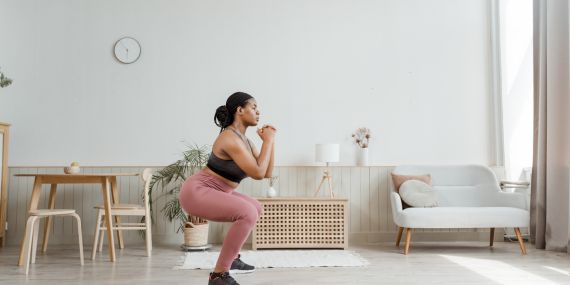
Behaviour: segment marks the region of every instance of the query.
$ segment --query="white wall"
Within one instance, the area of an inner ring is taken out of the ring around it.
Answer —
[[[314,143],[335,141],[342,143],[341,163],[352,164],[354,147],[350,140],[351,131],[363,125],[373,131],[370,162],[381,164],[422,163],[471,163],[494,164],[492,113],[490,89],[489,1],[421,0],[352,1],[344,0],[237,1],[233,0],[200,1],[24,0],[0,0],[0,67],[15,81],[10,87],[0,90],[0,120],[12,123],[10,165],[63,165],[74,159],[85,165],[138,165],[165,164],[177,158],[184,140],[201,144],[211,143],[218,132],[213,123],[214,110],[234,91],[241,90],[255,95],[262,110],[262,123],[270,122],[278,126],[277,165],[312,164]],[[112,54],[113,43],[122,36],[132,36],[142,44],[142,55],[138,62],[128,65],[117,63]]]

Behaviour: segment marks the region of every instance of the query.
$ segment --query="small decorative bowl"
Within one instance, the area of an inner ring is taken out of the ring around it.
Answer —
[[[64,167],[64,173],[69,174],[76,174],[80,172],[80,168],[76,166],[71,166],[73,167]]]

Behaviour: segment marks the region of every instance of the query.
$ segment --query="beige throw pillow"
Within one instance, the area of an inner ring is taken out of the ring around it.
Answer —
[[[396,192],[400,192],[399,191],[401,184],[409,180],[419,180],[429,185],[433,184],[430,182],[432,181],[431,176],[430,174],[420,175],[400,175],[392,173],[391,172],[392,179],[395,189]]]
[[[404,202],[412,207],[434,207],[438,206],[437,197],[436,193],[431,186],[421,181],[417,180],[409,180],[401,184],[400,188],[399,193],[401,197]]]

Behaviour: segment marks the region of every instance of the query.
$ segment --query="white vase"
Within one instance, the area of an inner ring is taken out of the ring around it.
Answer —
[[[277,191],[272,186],[268,188],[266,194],[267,197],[272,198],[276,196],[277,195]]]
[[[358,166],[368,166],[369,161],[368,160],[368,148],[357,148],[356,158],[356,162]]]

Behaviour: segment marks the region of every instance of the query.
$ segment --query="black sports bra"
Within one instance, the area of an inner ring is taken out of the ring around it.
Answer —
[[[233,160],[227,160],[221,159],[215,155],[212,150],[207,163],[206,166],[214,172],[227,179],[231,181],[239,183],[242,180],[248,176]],[[253,154],[252,146],[247,138],[244,139],[241,134],[232,128],[227,128],[231,130],[243,140],[249,148]]]

